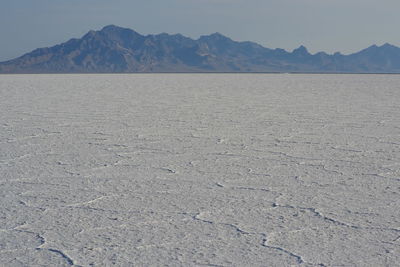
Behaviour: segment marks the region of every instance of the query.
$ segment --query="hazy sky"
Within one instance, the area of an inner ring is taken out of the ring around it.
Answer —
[[[112,24],[131,28],[143,34],[153,34],[162,32],[183,34],[196,39],[201,35],[219,32],[236,40],[248,40],[257,42],[269,48],[278,47],[291,50],[303,44],[312,52],[322,51],[350,53],[374,44],[382,44],[387,42],[400,46],[400,0],[143,0],[139,1],[133,0],[0,0],[0,61],[13,58],[39,47],[51,46],[65,41],[73,37],[80,37],[91,29],[101,29],[104,25]]]

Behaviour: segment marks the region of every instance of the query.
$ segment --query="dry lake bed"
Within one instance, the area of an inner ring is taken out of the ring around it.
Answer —
[[[400,75],[182,74],[135,74],[131,75],[0,75],[0,266],[12,266],[400,266]]]

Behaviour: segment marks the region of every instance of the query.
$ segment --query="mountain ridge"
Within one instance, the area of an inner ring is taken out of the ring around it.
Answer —
[[[36,49],[17,58],[0,63],[0,73],[125,73],[158,72],[274,72],[337,73],[400,73],[400,48],[387,43],[381,46],[373,45],[358,52],[346,55],[340,53],[330,54],[323,52],[312,54],[303,45],[290,52],[279,48],[271,49],[250,41],[237,42],[217,32],[194,39],[178,34],[171,35],[166,33],[143,35],[131,29],[108,25],[97,31],[91,30],[80,38],[73,38],[63,43],[50,47]]]

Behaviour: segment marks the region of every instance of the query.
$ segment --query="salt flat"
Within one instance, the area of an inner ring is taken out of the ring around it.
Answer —
[[[400,75],[381,75],[163,74],[135,75],[0,75],[0,266],[377,266],[400,266]]]

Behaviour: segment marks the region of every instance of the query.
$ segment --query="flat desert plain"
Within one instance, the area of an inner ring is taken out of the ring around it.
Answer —
[[[0,75],[0,266],[400,266],[400,75],[300,75],[278,74],[149,74],[105,75]]]

